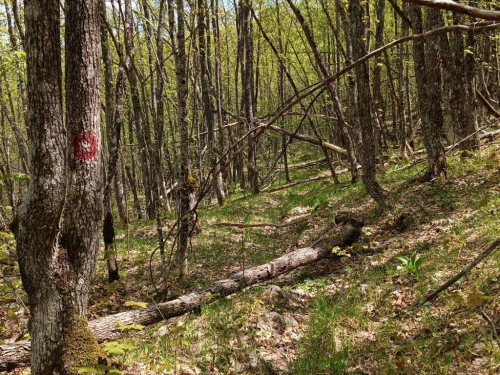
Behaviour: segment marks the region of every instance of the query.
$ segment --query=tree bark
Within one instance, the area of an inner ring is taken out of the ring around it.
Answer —
[[[442,163],[438,163],[440,157],[444,158],[444,149],[441,140],[441,133],[443,125],[443,118],[441,108],[440,84],[441,80],[440,76],[439,67],[438,51],[439,45],[438,41],[434,41],[428,47],[426,52],[423,41],[419,40],[415,40],[413,44],[413,54],[418,100],[418,106],[422,123],[422,131],[424,139],[424,143],[427,153],[427,169],[424,179],[430,179],[440,173],[440,167]],[[419,34],[423,32],[423,19],[421,9],[417,6],[412,4],[410,7],[410,15],[414,34]],[[429,15],[428,25],[432,25],[437,22],[440,15],[437,10],[432,10]]]
[[[363,140],[362,150],[363,182],[367,192],[375,201],[381,205],[385,205],[386,197],[385,192],[379,184],[376,179],[375,145],[376,141],[373,128],[372,108],[369,72],[368,62],[358,65],[355,69],[357,88],[358,102],[357,113],[362,129],[362,142]],[[351,0],[349,4],[349,11],[351,18],[351,34],[353,50],[353,57],[356,61],[367,54],[367,48],[365,43],[366,37],[366,29],[364,21],[365,12],[359,0]]]
[[[478,126],[477,121],[477,101],[475,91],[475,38],[472,33],[467,33],[464,39],[463,33],[451,33],[450,43],[451,55],[451,61],[450,68],[453,72],[449,85],[450,95],[450,110],[454,133],[457,139],[463,139],[472,134],[476,134],[460,144],[460,149],[465,150],[477,150],[479,147],[479,136],[477,133]],[[462,21],[462,17],[458,13],[453,13],[453,23],[458,25]]]
[[[30,328],[32,340],[31,345],[31,367],[33,375],[46,374],[58,367],[58,354],[60,348],[63,314],[62,299],[58,292],[52,276],[53,269],[58,266],[57,261],[59,225],[66,190],[65,165],[66,140],[62,112],[62,76],[61,67],[59,1],[26,0],[25,5],[27,68],[28,81],[27,85],[28,101],[27,119],[30,156],[30,170],[31,176],[27,192],[18,209],[19,225],[16,234],[18,256],[23,285],[28,295],[28,300],[31,310]],[[43,6],[44,12],[39,11]]]
[[[191,197],[194,193],[196,182],[191,174],[189,148],[189,136],[187,107],[188,93],[187,57],[186,50],[184,0],[176,0],[177,16],[177,27],[175,32],[175,22],[173,0],[168,0],[169,21],[171,33],[174,37],[175,42],[173,46],[174,53],[177,95],[177,115],[179,124],[180,140],[180,166],[179,181],[180,185],[178,190],[179,198],[179,217],[180,221],[179,232],[178,251],[177,255],[179,264],[181,278],[185,278],[188,273],[188,246],[192,216],[190,212],[191,206]]]
[[[241,72],[242,94],[242,108],[249,132],[256,128],[255,108],[254,81],[254,59],[253,42],[252,5],[252,0],[240,0],[238,8],[238,16],[240,24],[240,36],[239,40],[241,55]],[[257,166],[256,141],[252,139],[248,147],[248,160],[247,164],[248,176],[252,194],[259,194],[258,171]]]
[[[225,196],[222,181],[222,175],[219,166],[217,165],[219,154],[215,142],[214,119],[215,107],[213,102],[214,94],[213,86],[210,78],[211,76],[209,60],[210,56],[207,52],[207,47],[206,38],[210,36],[207,30],[207,5],[205,0],[198,0],[197,4],[198,8],[198,33],[199,59],[201,79],[201,85],[203,109],[203,115],[204,121],[207,127],[208,139],[208,147],[210,168],[215,168],[213,175],[213,182],[212,186],[217,198],[218,204],[222,206],[224,204]]]
[[[99,247],[98,228],[102,212],[101,153],[98,149],[101,144],[100,120],[99,67],[99,11],[97,2],[88,0],[66,0],[66,85],[72,89],[66,92],[67,128],[63,125],[61,56],[60,43],[60,5],[58,1],[25,0],[27,66],[28,70],[28,111],[27,116],[30,157],[30,180],[28,190],[17,210],[17,227],[15,231],[22,282],[27,293],[31,316],[29,326],[32,339],[31,373],[35,375],[74,374],[79,366],[98,361],[98,348],[85,320],[89,288]],[[64,212],[64,248],[59,248],[58,238],[63,207]],[[66,140],[66,128],[70,142]]]
[[[108,38],[108,31],[104,22],[101,26],[101,42],[102,56],[105,74],[105,90],[106,110],[105,115],[107,135],[108,151],[108,164],[106,172],[106,183],[104,189],[104,196],[103,200],[104,210],[103,236],[105,245],[105,257],[107,261],[108,273],[108,282],[112,282],[119,279],[119,274],[114,245],[114,222],[111,204],[113,182],[118,172],[118,163],[119,149],[123,117],[123,99],[125,67],[121,66],[117,76],[116,83],[115,98],[113,98],[113,78],[112,61]],[[106,9],[105,0],[99,1],[100,7],[100,15],[103,20],[106,20]]]

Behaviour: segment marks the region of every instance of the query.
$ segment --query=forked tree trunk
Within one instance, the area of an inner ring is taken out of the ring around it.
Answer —
[[[28,65],[28,109],[27,120],[29,131],[31,177],[28,189],[17,212],[18,218],[16,237],[21,275],[30,308],[30,333],[32,338],[31,369],[33,375],[64,374],[77,374],[77,366],[97,362],[98,348],[94,337],[88,328],[85,317],[90,282],[99,248],[98,228],[102,212],[101,143],[99,78],[99,11],[98,2],[87,0],[66,0],[66,84],[73,89],[67,91],[67,127],[63,125],[60,35],[60,5],[58,1],[25,0],[26,46]],[[64,248],[59,249],[58,238],[63,206],[64,210]],[[69,142],[65,142],[67,128]],[[67,172],[70,179],[69,185],[66,180]]]

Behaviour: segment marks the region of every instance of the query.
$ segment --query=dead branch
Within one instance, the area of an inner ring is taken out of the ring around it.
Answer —
[[[466,5],[450,0],[403,0],[404,2],[416,4],[438,9],[447,10],[471,16],[480,19],[495,21],[500,21],[500,11],[494,11],[477,8]]]
[[[305,142],[313,144],[319,147],[324,147],[338,153],[343,155],[347,155],[347,150],[341,147],[337,146],[325,141],[319,140],[321,139],[309,137],[298,133],[294,133],[283,128],[277,127],[279,126],[269,125],[269,129],[289,136]]]
[[[414,307],[418,308],[424,305],[425,303],[434,301],[438,296],[442,292],[448,288],[463,277],[472,269],[476,266],[484,259],[492,253],[500,244],[500,239],[497,239],[483,252],[470,263],[460,272],[456,275],[447,281],[434,291],[416,303],[415,303]]]
[[[480,91],[476,89],[476,96],[483,105],[494,117],[499,118],[500,118],[500,112],[498,112],[486,98]]]

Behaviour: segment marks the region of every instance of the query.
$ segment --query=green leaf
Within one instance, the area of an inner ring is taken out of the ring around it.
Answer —
[[[121,355],[125,354],[125,350],[117,346],[112,346],[114,347],[105,348],[105,351],[108,355],[113,356]]]
[[[415,265],[416,270],[420,270],[419,269],[424,259],[424,256],[421,256],[416,260]]]
[[[406,265],[410,262],[409,261],[407,258],[403,257],[396,257],[396,259],[397,259],[403,263],[405,265]]]
[[[84,373],[88,373],[89,370],[94,370],[94,371],[96,370],[91,367],[87,366],[82,366],[84,367],[79,367],[78,369],[78,373],[80,374]]]
[[[453,359],[453,354],[451,353],[445,353],[444,356],[444,362],[446,365],[450,365]]]
[[[117,328],[118,329],[122,331],[137,330],[141,330],[145,328],[143,325],[137,324],[131,324],[127,325],[122,322],[116,322],[115,324]]]

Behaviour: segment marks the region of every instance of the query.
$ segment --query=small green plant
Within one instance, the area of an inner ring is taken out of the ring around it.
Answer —
[[[417,252],[414,252],[409,258],[401,256],[402,257],[397,257],[395,258],[401,261],[403,265],[397,267],[398,270],[402,270],[406,269],[414,275],[418,277],[420,273],[420,268],[424,259],[424,255],[417,257]]]
[[[340,257],[351,257],[351,254],[345,249],[341,249],[340,247],[336,246],[332,248],[332,254],[333,254]]]
[[[126,331],[136,330],[140,330],[144,329],[144,326],[139,324],[130,324],[128,325],[120,321],[119,321],[115,323],[116,328],[121,331],[125,332]]]
[[[131,350],[135,349],[135,346],[132,339],[125,339],[122,343],[115,341],[107,342],[104,347],[104,349],[105,353],[109,356],[120,356]]]

